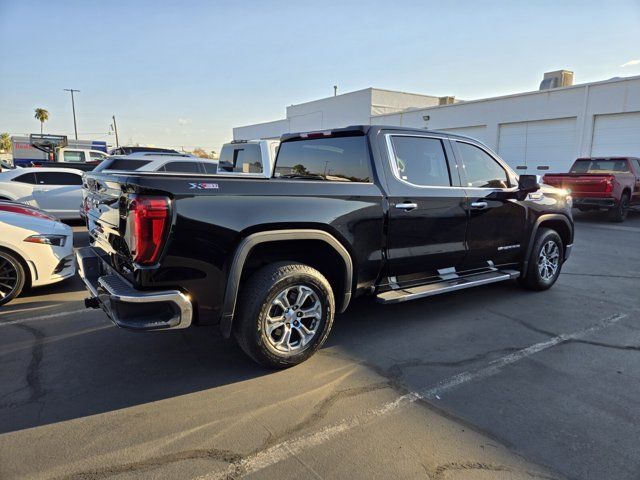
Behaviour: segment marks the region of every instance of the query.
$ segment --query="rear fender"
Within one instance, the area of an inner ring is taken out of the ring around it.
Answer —
[[[240,282],[245,262],[254,247],[265,242],[305,240],[319,240],[325,242],[338,253],[344,262],[345,270],[344,284],[345,286],[341,301],[340,313],[344,311],[350,303],[353,280],[353,263],[351,257],[345,247],[332,235],[322,230],[290,229],[286,230],[267,231],[255,233],[246,237],[236,249],[230,268],[225,293],[220,328],[223,335],[228,338],[231,334],[233,321]]]

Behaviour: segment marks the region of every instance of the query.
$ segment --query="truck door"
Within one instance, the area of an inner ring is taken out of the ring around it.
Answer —
[[[504,265],[520,262],[524,240],[522,237],[526,220],[526,208],[515,199],[498,200],[486,198],[491,192],[517,189],[517,181],[514,175],[487,149],[470,141],[452,139],[451,144],[457,156],[461,177],[468,199],[469,222],[466,239],[468,250],[463,266],[464,271],[495,265]]]
[[[467,222],[466,200],[465,190],[461,188],[454,157],[448,140],[444,137],[422,134],[389,133],[384,135],[384,149],[387,153],[389,164],[384,166],[390,173],[388,182],[389,198],[389,215],[387,253],[389,275],[397,284],[417,283],[451,273],[462,265],[466,252],[465,237]]]

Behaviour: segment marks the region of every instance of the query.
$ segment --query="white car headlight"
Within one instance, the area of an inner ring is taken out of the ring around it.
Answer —
[[[66,235],[46,234],[42,234],[38,235],[33,235],[28,237],[24,240],[25,242],[42,244],[51,245],[62,247],[65,245],[66,239]]]

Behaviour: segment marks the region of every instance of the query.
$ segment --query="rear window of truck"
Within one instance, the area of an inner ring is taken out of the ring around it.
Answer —
[[[623,159],[586,159],[584,160],[577,160],[571,168],[570,173],[608,173],[612,172],[625,173],[629,173],[629,168],[627,160]]]
[[[371,169],[366,136],[344,136],[342,137],[335,137],[293,140],[283,142],[280,146],[276,161],[274,177],[278,178],[329,181],[352,182],[371,182]]]

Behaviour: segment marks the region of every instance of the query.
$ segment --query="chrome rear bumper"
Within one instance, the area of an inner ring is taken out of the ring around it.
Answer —
[[[189,296],[177,290],[155,291],[144,291],[136,289],[122,276],[114,270],[110,266],[93,247],[85,247],[77,250],[76,255],[79,274],[91,296],[85,300],[85,305],[90,308],[96,308],[101,307],[113,322],[120,327],[133,330],[147,330],[180,329],[188,327],[192,324],[193,308]]]

